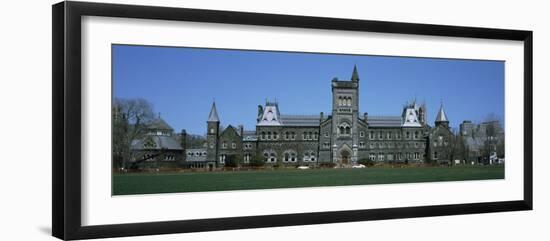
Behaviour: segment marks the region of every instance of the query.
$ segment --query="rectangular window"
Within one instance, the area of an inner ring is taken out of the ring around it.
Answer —
[[[364,132],[362,130],[360,133],[360,137],[364,137]]]

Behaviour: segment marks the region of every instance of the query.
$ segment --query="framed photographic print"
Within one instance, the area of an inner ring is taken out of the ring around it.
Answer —
[[[53,235],[63,240],[282,226],[478,213],[532,210],[532,31],[527,31],[285,15],[67,1],[53,5]]]

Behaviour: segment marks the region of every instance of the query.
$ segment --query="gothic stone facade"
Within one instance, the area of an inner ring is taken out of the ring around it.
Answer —
[[[447,155],[441,155],[452,137],[447,118],[441,106],[433,129],[427,124],[425,104],[417,105],[416,101],[404,105],[400,116],[370,116],[366,113],[359,114],[359,75],[355,66],[350,80],[332,79],[332,112],[329,116],[322,113],[315,115],[283,115],[277,102],[268,102],[263,106],[259,106],[255,130],[245,131],[241,126],[237,128],[231,125],[220,131],[220,119],[214,102],[207,123],[207,150],[206,161],[215,162],[217,166],[223,166],[229,162],[239,165],[248,163],[255,158],[262,158],[267,165],[320,165],[327,163],[343,167],[357,164],[359,160],[369,159],[380,162],[424,162],[429,155],[439,161],[449,161]],[[436,148],[428,148],[433,142],[442,143]]]

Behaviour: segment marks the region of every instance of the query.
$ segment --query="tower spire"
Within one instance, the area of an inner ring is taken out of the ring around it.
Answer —
[[[359,81],[359,75],[357,70],[357,66],[355,64],[354,67],[351,79],[352,81],[357,82]]]
[[[210,113],[208,118],[208,122],[218,122],[220,121],[218,115],[215,102],[213,102]]]
[[[439,110],[435,121],[436,125],[441,124],[447,124],[448,126],[449,121],[448,117],[446,115],[444,110],[443,103],[441,103],[440,108]]]

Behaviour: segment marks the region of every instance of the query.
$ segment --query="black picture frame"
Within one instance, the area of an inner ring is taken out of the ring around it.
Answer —
[[[52,6],[53,26],[52,40],[53,120],[52,210],[52,232],[55,237],[65,240],[192,232],[298,225],[421,217],[526,210],[532,210],[533,199],[532,186],[532,148],[533,86],[532,77],[533,55],[532,31],[451,26],[345,19],[222,11],[112,4],[83,2],[61,2]],[[275,215],[271,215],[156,222],[140,222],[136,219],[136,223],[92,226],[82,226],[81,221],[81,88],[81,20],[82,16],[93,16],[221,23],[267,26],[273,26],[389,33],[523,41],[524,45],[524,185],[523,199],[497,202],[472,203],[395,208],[371,209]]]

